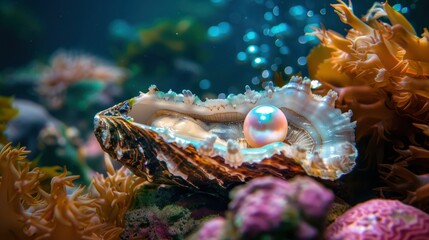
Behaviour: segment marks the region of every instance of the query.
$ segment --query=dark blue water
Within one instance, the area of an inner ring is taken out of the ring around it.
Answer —
[[[320,23],[345,35],[344,29],[349,27],[340,21],[329,4],[337,1],[296,1],[248,0],[239,1],[223,0],[187,0],[171,1],[167,0],[149,1],[130,0],[126,1],[32,1],[1,1],[2,17],[2,36],[0,69],[9,70],[23,67],[35,60],[46,61],[50,55],[59,49],[78,50],[117,62],[121,51],[126,48],[126,39],[133,39],[139,28],[149,28],[163,21],[177,22],[184,19],[190,19],[201,28],[202,32],[192,35],[200,40],[193,46],[193,52],[172,54],[166,51],[163,56],[149,55],[134,61],[136,65],[154,62],[159,66],[171,60],[172,63],[166,63],[167,71],[171,73],[158,76],[143,71],[142,76],[152,75],[146,79],[166,88],[170,87],[177,91],[183,88],[189,88],[194,91],[218,93],[234,93],[241,92],[245,84],[258,85],[272,78],[275,71],[287,74],[307,74],[305,56],[318,42],[304,34],[310,31],[310,26],[320,26]],[[390,1],[391,6],[396,5],[412,23],[418,32],[423,30],[425,12],[424,3],[415,1]],[[363,16],[372,5],[373,1],[354,1],[354,10],[357,16]],[[267,30],[279,30],[279,34],[268,35],[263,32]],[[185,44],[193,39],[184,39]],[[252,53],[253,46],[258,48]]]

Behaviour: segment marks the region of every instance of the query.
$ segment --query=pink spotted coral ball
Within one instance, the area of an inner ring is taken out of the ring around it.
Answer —
[[[217,240],[222,239],[223,229],[225,226],[225,219],[222,217],[217,217],[213,219],[212,219],[204,224],[195,237],[194,240]]]
[[[330,225],[325,234],[327,240],[335,240],[339,239],[344,240],[364,240],[369,240],[374,239],[380,240],[387,239],[392,240],[415,239],[429,239],[429,215],[413,207],[402,203],[396,200],[387,200],[375,199],[357,205],[338,218],[334,223]]]

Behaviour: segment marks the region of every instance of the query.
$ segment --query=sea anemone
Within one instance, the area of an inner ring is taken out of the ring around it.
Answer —
[[[429,58],[427,53],[429,48],[427,28],[420,38],[413,27],[402,14],[396,11],[387,3],[375,3],[365,16],[360,19],[354,15],[351,1],[348,5],[341,1],[331,5],[342,21],[351,27],[345,37],[338,33],[324,28],[316,28],[313,34],[321,40],[321,45],[314,49],[308,57],[310,77],[320,80],[325,86],[335,89],[339,94],[337,107],[347,109],[351,108],[357,124],[356,135],[358,145],[365,147],[365,152],[361,157],[361,163],[366,162],[366,167],[378,165],[378,172],[388,187],[380,187],[383,196],[400,197],[406,202],[428,210],[428,205],[424,204],[429,197],[426,176],[429,172],[429,164],[420,158],[429,150],[429,139],[426,133],[429,120]],[[386,16],[390,23],[382,21]],[[393,191],[401,195],[391,194]]]
[[[2,173],[0,187],[0,233],[3,239],[24,239],[29,237],[23,232],[25,225],[24,217],[30,206],[38,207],[43,206],[39,193],[39,181],[43,175],[37,168],[30,170],[30,164],[26,159],[26,155],[28,152],[24,148],[14,149],[10,144],[6,144],[2,149],[0,153],[0,168]]]
[[[118,239],[124,227],[123,219],[126,212],[131,205],[134,193],[143,180],[139,179],[122,168],[117,171],[114,170],[110,162],[106,160],[108,167],[108,178],[98,174],[93,181],[94,186],[90,191],[86,191],[84,186],[75,186],[73,181],[80,177],[75,175],[68,175],[67,169],[61,174],[52,178],[49,192],[43,190],[39,185],[43,175],[39,168],[30,168],[30,162],[25,158],[28,153],[24,148],[16,149],[7,144],[0,153],[0,165],[2,173],[0,191],[0,231],[6,239],[24,239],[28,238],[41,239]]]
[[[135,175],[130,173],[128,169],[124,166],[117,170],[115,170],[110,159],[106,156],[105,161],[107,172],[107,178],[98,172],[93,178],[92,184],[93,188],[91,194],[93,198],[98,199],[98,205],[97,210],[98,214],[101,218],[101,221],[116,226],[124,227],[124,218],[125,214],[131,206],[134,194],[145,181],[143,178],[140,178]]]
[[[106,84],[119,83],[126,78],[126,74],[125,70],[108,63],[91,55],[73,52],[60,51],[51,56],[50,64],[41,74],[39,82],[38,93],[45,98],[50,108],[57,109],[64,105],[64,96],[66,95],[68,88],[72,85],[82,81],[97,81],[102,84]]]
[[[345,37],[331,30],[316,28],[314,33],[321,41],[321,47],[314,53],[309,55],[310,69],[310,74],[312,78],[320,80],[328,85],[332,85],[340,90],[339,100],[346,101],[351,93],[357,104],[374,104],[381,100],[385,100],[384,104],[392,103],[393,109],[409,117],[418,122],[429,122],[429,107],[427,89],[429,89],[429,58],[426,53],[429,49],[426,33],[420,39],[416,34],[412,26],[400,13],[395,11],[388,3],[375,3],[361,21],[353,13],[351,3],[347,6],[342,0],[338,3],[332,5],[341,20],[352,27]],[[387,111],[380,106],[376,107],[382,110],[377,117],[384,119],[383,114]],[[393,25],[381,21],[380,18],[386,16]],[[350,92],[368,93],[368,95],[357,95]],[[331,81],[328,76],[334,76]],[[325,53],[321,58],[320,53]]]

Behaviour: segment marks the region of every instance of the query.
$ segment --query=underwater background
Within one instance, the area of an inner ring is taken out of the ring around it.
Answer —
[[[0,234],[8,239],[211,239],[422,239],[429,238],[429,95],[429,36],[426,10],[429,4],[418,0],[390,1],[386,5],[374,5],[374,1],[343,1],[289,0],[230,0],[86,1],[0,0],[0,145],[1,179],[0,192]],[[180,186],[167,186],[138,177],[106,155],[94,133],[94,117],[97,113],[149,90],[153,84],[162,92],[189,90],[201,99],[228,99],[228,95],[244,93],[246,84],[257,91],[289,83],[292,76],[310,77],[312,94],[325,96],[331,88],[339,93],[334,106],[342,112],[353,111],[352,121],[356,121],[356,148],[359,153],[353,171],[334,181],[322,180],[316,177],[276,178],[268,176],[249,181],[251,177],[228,187],[221,193],[206,192]],[[376,48],[380,42],[386,45],[388,50]],[[374,219],[365,219],[369,213]]]

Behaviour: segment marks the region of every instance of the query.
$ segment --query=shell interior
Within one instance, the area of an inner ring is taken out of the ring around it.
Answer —
[[[132,109],[124,117],[138,128],[147,129],[155,132],[167,142],[178,144],[184,148],[190,145],[194,146],[200,155],[219,156],[224,159],[225,163],[238,168],[244,163],[257,163],[274,155],[279,154],[292,159],[303,167],[307,174],[325,179],[333,180],[351,171],[354,166],[357,155],[354,132],[355,122],[351,122],[351,111],[343,113],[334,107],[337,95],[333,90],[323,97],[312,94],[310,86],[311,80],[299,77],[292,77],[289,83],[282,87],[274,87],[271,82],[261,91],[251,90],[247,85],[244,94],[230,95],[225,99],[207,99],[203,101],[186,89],[180,95],[170,90],[164,93],[152,85],[147,93],[142,93],[129,101]],[[245,116],[251,109],[261,104],[271,104],[281,109],[288,119],[289,127],[287,136],[284,142],[275,142],[259,148],[250,148],[243,136],[243,124]],[[168,164],[169,159],[163,159]],[[176,171],[179,176],[181,171]]]

